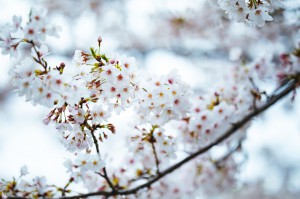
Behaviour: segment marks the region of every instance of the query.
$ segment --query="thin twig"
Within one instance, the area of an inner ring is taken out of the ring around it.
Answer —
[[[41,59],[41,56],[39,52],[37,51],[35,43],[32,41],[28,41],[28,43],[30,43],[33,47],[34,50],[36,54],[38,59],[34,59],[36,58],[33,59],[43,67],[46,72],[47,70],[47,63],[43,60],[45,59]]]
[[[109,186],[112,190],[114,193],[118,193],[117,189],[115,187],[109,178],[107,174],[106,168],[104,166],[103,171],[103,176],[101,173],[100,176],[101,176],[106,180]],[[92,128],[85,120],[85,126],[90,129],[91,127],[91,133],[93,140],[94,143],[96,148],[97,153],[100,154],[99,146],[98,141],[95,135],[94,134],[94,128]]]
[[[157,174],[160,174],[159,164],[159,160],[158,157],[154,143],[156,142],[156,140],[153,134],[155,130],[158,126],[152,126],[152,129],[150,131],[150,140],[149,140],[151,144],[153,154],[155,158],[155,162],[156,166]]]
[[[99,175],[101,176],[105,179],[109,186],[113,191],[114,192],[118,193],[116,192],[118,192],[114,185],[113,184],[110,180],[107,174],[106,169],[104,166],[103,171],[103,175]],[[96,149],[97,153],[100,154],[100,152],[97,138],[96,137],[94,134],[94,130],[91,131],[91,132],[93,139]]]
[[[226,154],[215,162],[215,164],[217,168],[221,168],[223,166],[221,166],[224,161],[225,161],[237,151],[240,149],[241,149],[242,145],[242,141],[244,140],[239,140],[238,144],[228,151],[227,154]]]
[[[67,192],[67,189],[72,182],[74,182],[74,178],[71,178],[61,191],[62,191],[62,197],[64,197],[66,192]]]
[[[103,171],[104,175],[103,176],[112,190],[113,190],[114,193],[120,193],[118,191],[109,178],[105,167],[104,166]]]
[[[159,160],[157,154],[155,146],[154,147],[154,142],[151,142],[152,149],[155,159],[156,166],[157,172],[157,174],[160,174],[159,164]]]
[[[98,143],[97,139],[94,134],[94,130],[92,130],[91,133],[93,140],[94,143],[96,148],[97,153],[100,154],[99,146]]]

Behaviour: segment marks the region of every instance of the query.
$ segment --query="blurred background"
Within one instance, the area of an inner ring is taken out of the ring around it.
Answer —
[[[260,56],[267,54],[277,56],[285,52],[291,52],[299,41],[300,9],[300,0],[289,0],[283,1],[287,8],[274,11],[274,22],[268,23],[262,28],[253,28],[239,23],[231,22],[219,7],[215,1],[195,0],[174,1],[170,0],[69,0],[60,1],[46,0],[0,0],[0,25],[10,22],[14,14],[22,16],[24,24],[27,19],[31,7],[40,8],[47,8],[50,20],[61,27],[60,38],[48,38],[45,42],[49,47],[52,53],[49,57],[50,63],[70,63],[75,50],[79,49],[88,51],[89,47],[97,45],[97,39],[100,34],[103,39],[102,52],[115,52],[136,58],[138,65],[150,74],[165,74],[172,70],[177,69],[185,82],[189,84],[195,92],[201,92],[208,89],[211,84],[219,80],[217,74],[240,59],[251,61]],[[10,66],[10,60],[9,56],[0,55],[0,178],[8,179],[19,176],[20,166],[27,165],[31,176],[46,176],[49,182],[62,185],[67,181],[68,177],[62,164],[67,154],[58,139],[57,131],[50,126],[46,126],[41,122],[48,112],[46,108],[39,106],[35,107],[13,93],[8,73]],[[244,164],[240,176],[241,181],[248,182],[261,182],[266,189],[273,191],[280,189],[286,189],[293,192],[300,192],[300,100],[298,95],[293,103],[289,98],[275,105],[264,115],[255,119],[247,134],[247,139],[243,145],[247,155],[247,160]]]

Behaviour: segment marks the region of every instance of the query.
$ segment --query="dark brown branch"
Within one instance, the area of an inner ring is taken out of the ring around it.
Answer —
[[[61,197],[64,199],[70,199],[83,198],[91,196],[97,196],[101,195],[104,196],[127,195],[134,194],[141,189],[150,187],[154,183],[158,181],[162,178],[196,157],[206,152],[215,146],[222,142],[233,134],[247,123],[253,118],[258,115],[262,113],[281,99],[287,95],[296,88],[296,80],[291,80],[285,84],[280,87],[283,89],[277,89],[277,93],[272,95],[272,96],[265,104],[253,111],[248,114],[242,119],[238,122],[232,125],[233,126],[229,129],[221,136],[207,146],[202,148],[165,170],[147,182],[131,189],[124,191],[120,191],[116,192],[112,191],[110,192],[104,191],[94,192],[75,196],[65,197]]]
[[[47,63],[43,60],[45,59],[41,59],[41,55],[40,54],[37,50],[36,48],[36,44],[32,41],[28,41],[29,44],[31,44],[36,54],[38,59],[34,58],[34,60],[44,68],[45,72],[47,72]]]
[[[100,152],[97,138],[96,137],[94,134],[95,129],[92,127],[85,121],[84,123],[87,128],[91,130],[91,134],[93,139],[93,141],[95,145],[97,153],[100,154]],[[106,168],[104,166],[103,171],[103,176],[101,173],[100,176],[101,176],[106,180],[109,186],[112,190],[115,194],[115,191],[117,194],[117,191],[113,184],[110,180],[107,174]]]
[[[99,146],[98,143],[97,139],[94,134],[94,130],[92,130],[91,133],[93,140],[94,143],[96,148],[97,153],[100,154]]]
[[[157,172],[157,174],[160,174],[159,164],[159,160],[157,154],[155,146],[154,147],[154,142],[151,142],[152,149],[155,159],[156,166]]]
[[[62,196],[63,198],[68,191],[67,188],[69,187],[72,182],[74,182],[74,178],[70,178],[68,182],[64,187],[65,188],[61,189],[59,187],[58,191],[59,189],[62,193]]]
[[[109,178],[105,167],[103,169],[103,174],[104,172],[103,179],[104,177],[107,182],[109,186],[113,191],[114,193],[118,193],[118,191],[113,184]]]
[[[154,125],[150,131],[150,139],[149,139],[152,149],[152,150],[155,160],[156,168],[158,176],[160,173],[159,165],[159,161],[158,157],[154,143],[156,142],[156,139],[155,139],[153,134],[156,128],[158,128],[158,126]]]

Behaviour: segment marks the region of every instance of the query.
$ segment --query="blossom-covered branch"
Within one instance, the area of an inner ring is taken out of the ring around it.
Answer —
[[[156,176],[151,179],[147,182],[136,187],[128,190],[122,191],[101,192],[96,192],[85,194],[81,194],[76,196],[66,197],[62,197],[65,199],[86,198],[85,197],[101,195],[105,196],[126,195],[135,194],[140,190],[144,188],[149,188],[152,184],[156,182],[162,178],[166,175],[172,172],[193,159],[209,150],[213,147],[219,144],[234,133],[241,128],[255,117],[261,114],[277,102],[295,90],[297,85],[299,84],[298,80],[292,79],[285,84],[280,87],[280,92],[275,92],[272,96],[265,104],[248,114],[241,120],[233,124],[231,128],[229,129],[221,136],[208,145],[204,147],[193,153],[179,162],[173,165],[160,173]],[[300,74],[297,74],[298,79]]]

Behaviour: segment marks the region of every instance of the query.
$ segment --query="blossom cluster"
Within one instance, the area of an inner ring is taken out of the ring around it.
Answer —
[[[256,83],[262,82],[274,76],[275,70],[274,63],[270,60],[272,59],[265,56],[247,64],[242,64],[238,63],[236,67],[232,67],[224,76],[224,82],[221,81],[211,87],[209,91],[198,96],[194,100],[189,112],[189,116],[184,118],[178,126],[181,133],[182,131],[182,139],[193,146],[205,145],[219,137],[224,130],[228,129],[241,118],[250,111],[259,106],[266,97],[263,92],[256,87]],[[239,134],[236,133],[237,137],[232,140],[238,140]],[[189,148],[188,144],[185,146]]]
[[[22,26],[22,18],[14,15],[12,19],[12,23],[7,24],[0,28],[0,48],[2,48],[2,54],[9,54],[16,58],[19,56],[17,48],[20,43],[29,41],[33,42],[38,43],[45,40],[46,36],[53,36],[58,37],[58,31],[60,31],[60,27],[54,24],[50,23],[48,18],[46,16],[46,10],[42,9],[40,10],[32,9],[29,18],[29,22],[24,26]]]
[[[161,127],[156,126],[152,126],[152,128],[140,128],[136,127],[134,131],[131,132],[130,141],[131,141],[129,150],[132,151],[136,160],[140,160],[140,162],[143,162],[145,166],[149,169],[154,166],[155,161],[151,161],[156,157],[145,157],[145,154],[153,154],[153,149],[157,154],[158,162],[162,162],[167,160],[176,158],[176,145],[175,138],[170,135],[166,135],[165,129]]]
[[[90,47],[90,53],[79,50],[75,51],[71,66],[61,63],[54,67],[48,65],[47,57],[50,53],[47,46],[39,43],[45,39],[42,29],[45,29],[42,20],[44,13],[33,10],[30,15],[29,24],[24,30],[30,29],[18,41],[31,44],[31,54],[21,61],[17,62],[10,71],[11,78],[16,92],[21,96],[25,96],[26,101],[31,101],[33,105],[41,105],[52,109],[43,121],[46,124],[53,124],[61,136],[62,142],[68,151],[74,154],[74,158],[66,160],[65,165],[72,178],[77,182],[84,180],[91,172],[97,175],[105,168],[105,163],[100,154],[99,145],[108,137],[108,133],[116,133],[115,125],[108,121],[113,113],[119,114],[133,105],[137,106],[136,113],[140,118],[136,125],[153,125],[153,130],[149,139],[140,139],[139,144],[148,142],[156,146],[158,156],[176,157],[172,136],[165,136],[159,129],[159,125],[163,125],[172,120],[178,120],[185,116],[189,107],[188,97],[190,92],[189,87],[182,82],[176,73],[171,73],[164,77],[153,79],[144,79],[138,76],[139,72],[134,58],[121,56],[115,54],[107,55],[100,52],[102,38],[98,37],[98,49]],[[14,50],[19,51],[18,44]],[[139,131],[141,137],[145,136]]]
[[[30,181],[25,180],[23,177],[29,173],[26,166],[23,166],[20,171],[21,174],[19,178],[12,181],[5,182],[7,181],[0,182],[0,196],[1,198],[5,198],[8,196],[13,195],[17,195],[21,197],[38,198],[46,198],[53,197],[56,187],[47,185],[45,177],[36,177]]]
[[[280,60],[281,64],[280,67],[277,72],[277,76],[280,83],[281,82],[285,80],[287,78],[294,75],[295,74],[299,74],[300,72],[300,50],[298,47],[293,53],[287,54],[283,54],[280,56]]]
[[[71,174],[78,183],[81,180],[85,180],[82,178],[86,177],[86,172],[94,172],[98,173],[105,167],[105,163],[104,162],[101,158],[99,154],[78,154],[73,161],[69,159],[65,161],[64,165],[67,169],[67,172],[70,172]]]
[[[257,26],[261,27],[264,26],[266,21],[272,21],[273,19],[270,15],[270,14],[273,4],[277,7],[278,6],[282,6],[282,3],[280,1],[276,0],[269,2],[265,0],[218,0],[218,4],[219,4],[222,10],[225,10],[229,17],[229,18],[238,22],[243,22],[252,26]]]
[[[189,86],[182,82],[179,75],[175,71],[168,74],[167,76],[153,77],[150,78],[145,81],[141,82],[141,86],[146,90],[141,95],[137,109],[137,112],[141,120],[141,124],[145,123],[150,122],[154,125],[162,125],[173,119],[177,120],[185,116],[189,108],[190,104],[188,97],[191,95],[190,91]]]

